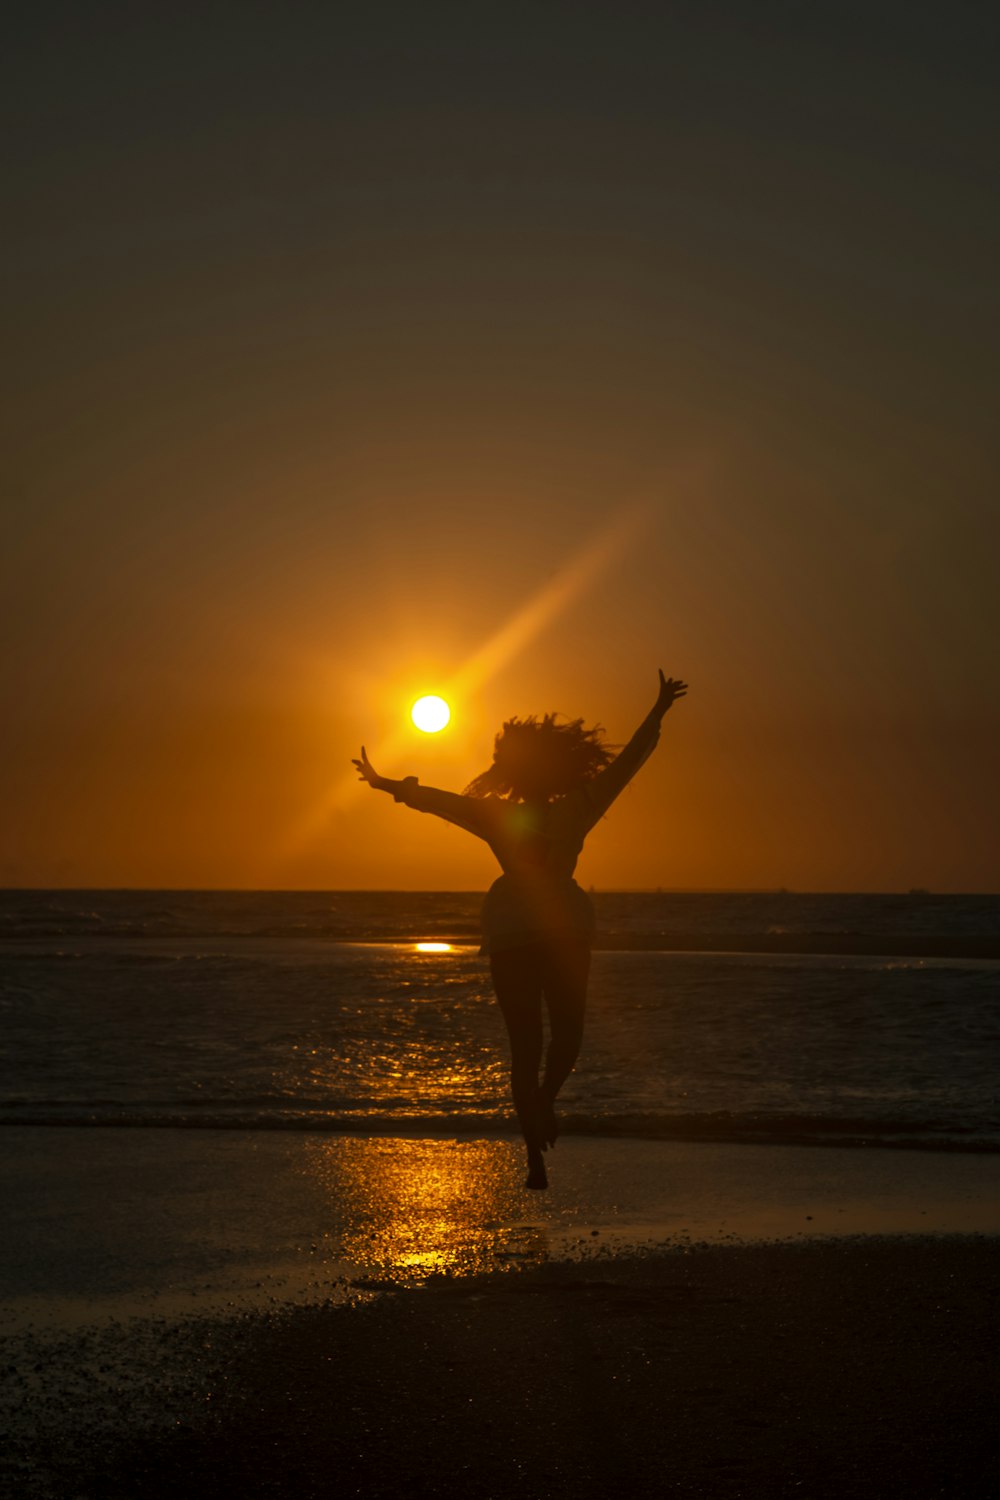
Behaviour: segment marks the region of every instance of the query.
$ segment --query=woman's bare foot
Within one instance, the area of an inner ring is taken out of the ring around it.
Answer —
[[[528,1174],[525,1185],[529,1189],[543,1190],[548,1188],[548,1182],[543,1157],[540,1149],[535,1146],[528,1146]]]

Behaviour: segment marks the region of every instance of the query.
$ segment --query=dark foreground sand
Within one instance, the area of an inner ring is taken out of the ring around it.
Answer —
[[[437,1278],[420,1289],[395,1289],[355,1305],[235,1313],[232,1317],[114,1327],[59,1347],[18,1345],[12,1379],[24,1398],[15,1404],[5,1495],[72,1497],[349,1497],[430,1496],[592,1500],[610,1496],[799,1497],[979,1497],[995,1493],[998,1455],[997,1239],[947,1236],[676,1249],[663,1254],[544,1265],[473,1279]],[[69,1360],[76,1372],[59,1398]]]

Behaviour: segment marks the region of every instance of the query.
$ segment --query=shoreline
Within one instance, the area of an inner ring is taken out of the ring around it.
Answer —
[[[589,1139],[641,1143],[785,1147],[989,1156],[1000,1154],[1000,1136],[986,1137],[939,1124],[913,1124],[903,1121],[856,1120],[822,1116],[784,1116],[761,1113],[738,1116],[723,1112],[672,1116],[623,1115],[598,1118],[577,1113],[560,1117],[560,1141]],[[227,1115],[207,1109],[194,1114],[132,1112],[122,1107],[117,1114],[99,1115],[83,1111],[77,1116],[24,1106],[6,1114],[0,1105],[0,1130],[146,1131],[343,1136],[358,1139],[428,1139],[469,1143],[481,1139],[519,1141],[517,1126],[508,1116],[450,1112],[446,1115],[325,1115],[319,1112],[257,1116],[238,1109]]]

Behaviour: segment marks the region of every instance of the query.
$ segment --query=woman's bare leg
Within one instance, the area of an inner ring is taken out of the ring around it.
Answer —
[[[542,1019],[542,967],[540,954],[534,948],[516,948],[491,955],[491,969],[497,998],[508,1032],[511,1056],[511,1089],[515,1109],[527,1149],[528,1167],[527,1187],[539,1189],[547,1188],[539,1105],[539,1074],[543,1042]]]
[[[569,941],[549,950],[543,976],[543,988],[550,1026],[550,1038],[546,1056],[544,1075],[539,1093],[543,1144],[554,1145],[558,1130],[554,1107],[559,1092],[575,1066],[582,1042],[590,959],[589,943]]]

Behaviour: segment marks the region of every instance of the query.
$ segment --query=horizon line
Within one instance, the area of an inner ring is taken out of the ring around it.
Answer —
[[[0,885],[0,895],[49,892],[123,894],[199,894],[324,895],[347,894],[370,895],[483,895],[486,888],[481,886],[465,887],[354,887],[332,886],[313,887],[249,886],[33,885]],[[870,889],[765,887],[623,886],[598,886],[591,884],[582,888],[592,894],[733,895],[849,896],[972,897],[998,898],[1000,891],[984,890],[937,890],[921,886]]]

